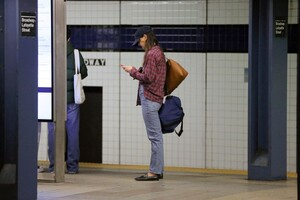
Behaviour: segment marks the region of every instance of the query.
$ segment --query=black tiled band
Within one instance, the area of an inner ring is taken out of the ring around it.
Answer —
[[[167,52],[231,52],[244,53],[248,52],[248,25],[170,25],[151,25],[158,38],[161,46]],[[73,33],[71,39],[75,47],[83,51],[137,51],[138,47],[132,47],[133,37],[134,33],[139,26],[123,25],[110,25],[112,26],[104,25],[97,25],[93,26],[89,25],[77,25],[75,26],[70,26]],[[288,25],[288,53],[297,53],[297,25]]]

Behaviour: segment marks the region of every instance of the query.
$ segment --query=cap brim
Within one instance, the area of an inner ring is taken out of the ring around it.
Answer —
[[[136,46],[139,41],[139,39],[136,39],[132,44],[132,46]]]

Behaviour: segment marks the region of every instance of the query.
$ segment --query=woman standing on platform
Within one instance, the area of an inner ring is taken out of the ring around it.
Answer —
[[[132,66],[120,65],[124,70],[130,74],[130,76],[139,81],[137,105],[141,105],[143,118],[146,128],[148,138],[151,143],[151,155],[149,172],[147,174],[134,178],[138,181],[151,181],[158,180],[163,178],[164,160],[163,138],[162,134],[160,121],[158,112],[163,102],[164,94],[164,88],[166,73],[166,63],[164,54],[158,43],[158,41],[151,27],[149,26],[141,26],[135,33],[135,40],[132,45],[134,46],[138,44],[145,50],[143,66],[138,69]]]

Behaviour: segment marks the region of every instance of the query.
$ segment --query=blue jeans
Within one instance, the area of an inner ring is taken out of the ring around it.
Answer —
[[[73,103],[75,104],[68,104],[67,107],[67,111],[66,132],[67,152],[66,157],[66,164],[67,170],[73,172],[77,172],[79,168],[79,164],[78,166],[80,153],[79,146],[79,121],[80,105]],[[49,167],[49,171],[53,171],[54,169],[55,139],[55,124],[49,121],[48,126],[48,155],[50,163]]]
[[[150,167],[149,171],[152,173],[157,174],[163,174],[164,164],[164,157],[163,140],[163,136],[162,134],[160,121],[159,117],[158,112],[161,106],[161,104],[149,100],[144,97],[144,90],[142,85],[141,84],[139,91],[139,95],[141,102],[143,119],[145,124],[148,138],[150,140],[151,144],[151,152]]]

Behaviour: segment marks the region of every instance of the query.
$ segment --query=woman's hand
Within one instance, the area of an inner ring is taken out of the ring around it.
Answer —
[[[129,73],[130,73],[133,68],[133,66],[125,65],[121,65],[121,66],[123,69],[125,71]]]

